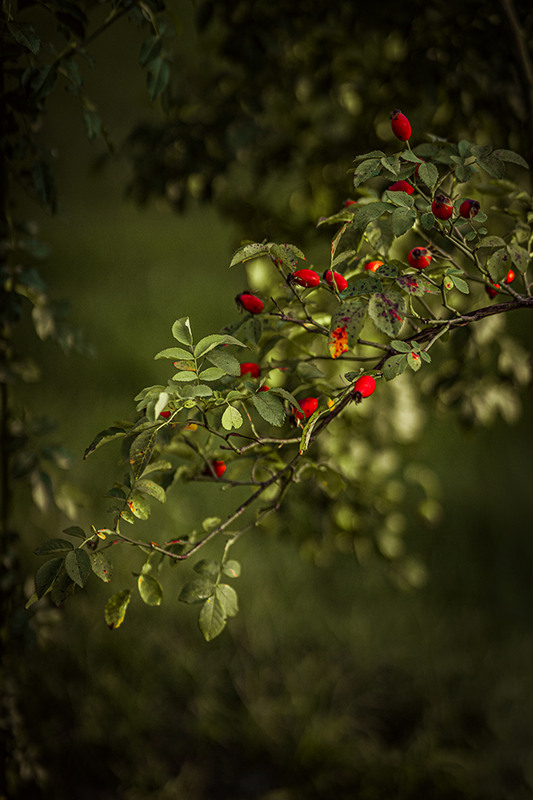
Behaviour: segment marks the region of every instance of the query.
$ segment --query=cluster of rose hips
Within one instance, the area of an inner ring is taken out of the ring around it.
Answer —
[[[391,113],[391,126],[393,134],[402,142],[408,141],[411,135],[411,126],[408,119],[400,110],[396,109]],[[433,198],[431,209],[434,216],[441,221],[445,221],[450,219],[454,212],[454,205],[451,199],[446,195],[439,193]],[[470,219],[477,215],[480,209],[480,205],[478,201],[471,199],[465,199],[461,204],[459,208],[459,215],[465,219]],[[394,183],[388,187],[388,191],[403,191],[410,195],[414,192],[414,187],[407,180],[401,180]],[[414,174],[418,175],[418,164]]]
[[[432,200],[431,210],[436,219],[443,221],[449,220],[454,212],[454,205],[451,198],[439,192]],[[394,134],[401,141],[407,141],[411,135],[411,126],[406,116],[399,110],[394,110],[391,116],[391,127]],[[424,247],[415,247],[408,255],[408,262],[414,269],[425,269],[431,261],[432,255],[429,249]],[[459,216],[467,220],[474,218],[480,212],[480,203],[473,199],[464,199],[461,203],[458,210]],[[414,192],[414,188],[408,181],[402,180],[394,183],[388,187],[388,191],[403,191],[410,195]],[[491,281],[491,286],[485,286],[485,291],[491,299],[497,296],[500,285]],[[513,282],[515,278],[515,272],[510,268],[504,281],[507,285]],[[364,269],[375,271],[382,262],[370,262]],[[418,164],[414,175],[418,174]]]

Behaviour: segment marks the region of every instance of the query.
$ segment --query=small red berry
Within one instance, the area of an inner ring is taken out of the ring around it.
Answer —
[[[357,201],[348,198],[343,202],[344,207],[348,207],[357,203]]]
[[[270,387],[266,385],[261,385],[257,390],[257,392],[262,392],[269,391]]]
[[[218,479],[223,475],[226,470],[226,464],[224,460],[212,460],[210,463],[211,467],[211,471],[207,466],[203,474],[212,475],[213,471],[215,475]]]
[[[238,306],[252,314],[258,314],[264,309],[264,305],[260,298],[248,292],[241,292],[235,299]]]
[[[336,271],[326,270],[323,276],[327,283],[331,286],[333,286],[334,282],[339,292],[340,292],[347,288],[348,283],[344,276],[337,272]]]
[[[480,204],[478,201],[471,199],[467,199],[462,202],[460,206],[459,211],[460,216],[466,219],[472,218],[477,215],[480,210]]]
[[[409,182],[404,180],[400,180],[392,184],[388,187],[388,191],[403,191],[410,195],[414,192],[414,188]]]
[[[316,287],[320,282],[320,277],[318,273],[313,270],[307,268],[294,271],[289,277],[289,280],[298,284],[306,288]]]
[[[240,364],[240,372],[242,377],[246,374],[250,374],[254,378],[258,378],[260,375],[260,367],[257,363],[251,362],[244,362]]]
[[[437,219],[443,220],[447,220],[453,215],[453,204],[449,197],[439,193],[433,200],[431,208],[434,215]]]
[[[505,284],[509,284],[513,282],[515,278],[515,274],[513,270],[511,269],[510,269],[507,274],[506,279],[505,277],[504,282]]]
[[[396,109],[391,113],[391,126],[393,134],[401,141],[407,141],[411,135],[411,126],[407,118],[400,110]]]
[[[159,416],[165,419],[169,419],[171,415],[171,411],[169,410],[165,410],[161,412]]]
[[[418,247],[411,250],[408,255],[408,261],[411,267],[418,269],[423,269],[427,267],[431,261],[432,257],[431,253],[426,247]]]
[[[297,420],[302,420],[311,416],[316,410],[318,406],[318,402],[317,398],[313,397],[308,397],[299,401],[300,406],[302,411],[294,409],[294,415]]]
[[[361,398],[365,398],[371,395],[374,391],[376,387],[376,381],[372,376],[368,375],[363,375],[355,381],[353,388],[353,392],[361,396]]]
[[[379,267],[383,265],[383,262],[378,260],[374,260],[376,261],[371,261],[366,264],[365,263],[364,270],[366,271],[375,272],[377,271]]]
[[[495,284],[494,282],[491,282],[491,286],[486,285],[485,290],[489,298],[493,299],[497,296],[499,288],[499,284]]]

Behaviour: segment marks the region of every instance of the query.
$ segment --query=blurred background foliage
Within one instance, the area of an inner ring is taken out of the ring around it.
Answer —
[[[519,800],[533,796],[531,579],[531,395],[521,388],[522,406],[498,401],[478,383],[474,418],[421,375],[414,377],[425,401],[396,380],[365,414],[376,414],[375,437],[370,443],[351,441],[343,422],[329,447],[345,460],[354,459],[359,477],[380,476],[392,497],[403,491],[403,517],[369,542],[354,542],[359,485],[330,504],[303,484],[270,524],[243,538],[236,552],[244,567],[238,586],[242,610],[221,638],[208,645],[200,638],[192,609],[177,605],[178,575],[160,610],[136,604],[120,631],[107,631],[101,611],[110,589],[95,583],[59,611],[43,601],[30,619],[21,611],[15,618],[3,692],[17,746],[11,760],[11,797],[226,800],[319,798]],[[161,377],[161,363],[153,361],[174,319],[189,313],[196,339],[219,328],[237,313],[232,298],[247,285],[244,273],[225,268],[241,237],[294,240],[326,266],[329,245],[314,232],[316,217],[335,211],[349,193],[351,157],[390,140],[388,115],[395,106],[409,114],[414,129],[514,149],[531,159],[531,97],[509,15],[515,9],[530,54],[533,14],[526,2],[448,2],[371,5],[347,3],[224,2],[173,2],[168,9],[179,34],[169,43],[170,83],[163,110],[149,103],[138,59],[144,36],[125,18],[93,45],[94,66],[83,78],[120,156],[111,159],[103,142],[89,143],[75,98],[57,89],[50,97],[40,136],[55,147],[59,208],[54,218],[29,207],[51,252],[42,269],[56,296],[69,299],[72,318],[88,337],[97,357],[64,356],[23,327],[23,340],[42,370],[42,381],[21,387],[16,402],[60,423],[56,436],[72,453],[62,508],[32,509],[28,489],[19,487],[13,523],[23,534],[20,558],[28,576],[39,565],[32,548],[70,523],[66,510],[82,525],[104,516],[106,501],[100,497],[116,476],[114,453],[102,451],[83,464],[80,456],[96,432],[130,412],[133,395]],[[195,524],[200,505],[222,501],[216,488],[180,490],[149,524],[165,531]],[[509,321],[510,331],[530,344],[532,323],[524,316]],[[476,349],[486,355],[502,332],[495,326]],[[457,337],[451,368],[463,363],[468,344]],[[398,490],[406,469],[418,478]],[[489,427],[471,430],[476,419]]]

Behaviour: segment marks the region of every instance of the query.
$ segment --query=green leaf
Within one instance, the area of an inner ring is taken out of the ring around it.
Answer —
[[[428,212],[421,215],[420,220],[421,225],[423,229],[427,231],[432,229],[435,223],[435,218],[432,212]]]
[[[265,243],[250,243],[238,249],[233,255],[229,266],[230,268],[238,264],[254,258],[269,254],[269,244]]]
[[[124,620],[128,605],[131,598],[131,590],[126,589],[116,593],[107,601],[104,613],[106,623],[110,629],[118,629]]]
[[[421,181],[427,186],[431,189],[437,183],[439,175],[437,169],[434,164],[425,162],[419,165],[418,171],[418,175]]]
[[[83,588],[92,570],[91,561],[86,551],[79,548],[68,553],[65,559],[65,568],[68,575],[74,583]]]
[[[172,465],[171,462],[164,460],[156,460],[158,461],[151,462],[145,469],[143,473],[144,476],[157,471],[166,471],[172,469]]]
[[[408,342],[401,340],[391,340],[390,344],[397,352],[402,353],[408,353],[412,351],[412,346]]]
[[[122,427],[112,426],[98,433],[94,439],[85,451],[83,458],[85,459],[92,453],[102,445],[119,437],[124,435],[126,431]]]
[[[157,429],[148,429],[139,434],[134,440],[131,445],[129,455],[129,462],[135,479],[139,478],[142,474],[147,466],[150,460],[154,450],[157,438]]]
[[[34,96],[35,100],[40,101],[50,93],[54,87],[57,79],[57,69],[49,64],[39,69],[32,77],[30,82],[30,86]]]
[[[414,209],[402,208],[396,208],[392,213],[392,229],[395,236],[398,237],[404,234],[412,228],[417,218],[417,214]]]
[[[63,557],[56,557],[44,563],[37,572],[34,579],[36,596],[40,598],[49,590],[57,576],[64,562]]]
[[[476,157],[476,163],[493,178],[498,179],[503,178],[505,171],[504,163],[498,158],[493,155],[491,155],[484,157]]]
[[[237,594],[234,588],[227,584],[220,584],[216,586],[215,594],[220,603],[223,612],[226,617],[233,617],[237,615],[238,611],[238,601]]]
[[[194,565],[194,571],[206,578],[210,579],[213,585],[218,578],[219,570],[219,563],[212,559],[202,559]]]
[[[506,248],[500,248],[491,253],[487,261],[487,267],[489,274],[493,281],[497,283],[503,280],[506,276],[510,267],[511,262],[511,258],[508,253]]]
[[[358,208],[354,215],[352,224],[355,229],[364,230],[370,222],[378,218],[386,211],[390,211],[394,208],[392,205],[381,201],[377,201]]]
[[[391,156],[392,157],[383,157],[381,160],[381,164],[393,177],[397,177],[400,170],[401,164],[399,158]]]
[[[185,317],[175,321],[172,327],[172,334],[175,339],[184,345],[192,346],[193,341],[189,318]]]
[[[422,275],[407,274],[396,277],[396,283],[402,290],[410,295],[417,296],[422,296],[425,294],[437,294],[439,290],[435,287]]]
[[[367,180],[380,174],[381,170],[381,164],[379,159],[368,159],[359,164],[353,176],[353,185],[355,189]]]
[[[503,161],[516,164],[525,168],[529,170],[529,166],[526,160],[520,155],[512,151],[504,149],[497,149],[491,154],[495,157]]]
[[[346,330],[349,346],[354,346],[364,326],[368,310],[368,301],[360,299],[352,299],[342,302],[331,318],[330,329],[331,333],[339,328],[345,328]]]
[[[192,352],[178,347],[170,347],[172,348],[167,348],[157,353],[154,357],[154,359],[159,359],[166,358],[174,360],[193,361],[194,359]]]
[[[511,243],[506,247],[513,263],[521,273],[525,273],[528,267],[529,261],[529,256],[527,250],[515,244]]]
[[[491,235],[492,236],[487,236],[482,239],[479,245],[479,248],[490,247],[492,248],[497,247],[504,247],[506,244],[505,240],[499,236]]]
[[[16,42],[29,50],[35,55],[39,52],[40,46],[40,39],[32,25],[28,23],[19,23],[15,21],[7,22],[7,27],[11,35]]]
[[[198,578],[184,584],[178,597],[179,601],[189,604],[194,604],[203,602],[214,594],[215,588],[214,582],[206,578]]]
[[[455,177],[459,183],[465,183],[471,180],[476,172],[475,168],[470,164],[466,165],[460,164],[455,168]]]
[[[94,141],[101,135],[102,129],[102,122],[97,112],[92,109],[84,109],[83,116],[89,141]]]
[[[420,355],[416,353],[411,352],[407,354],[406,358],[408,366],[415,372],[419,370],[422,364],[421,360]]]
[[[356,156],[353,161],[361,161],[373,159],[378,159],[378,160],[382,158],[386,155],[383,151],[379,150],[375,150],[368,153]]]
[[[54,538],[46,541],[34,549],[34,555],[50,555],[56,553],[63,553],[75,549],[70,541],[58,538]]]
[[[172,380],[178,382],[182,382],[189,383],[195,381],[198,377],[195,371],[191,370],[184,370],[178,372],[172,376]]]
[[[376,327],[381,331],[391,337],[395,337],[399,332],[403,324],[405,309],[405,303],[404,296],[396,290],[391,289],[379,294],[372,295],[369,304],[369,314]]]
[[[383,374],[386,380],[392,380],[403,372],[407,366],[407,354],[399,354],[392,356],[386,360],[383,366]]]
[[[222,572],[229,577],[234,578],[238,578],[241,573],[241,566],[239,562],[235,560],[231,559],[223,564]]]
[[[221,420],[223,427],[227,430],[237,429],[241,427],[243,423],[243,419],[241,413],[237,409],[232,406],[228,406],[224,412]]]
[[[157,500],[161,503],[165,503],[166,499],[166,493],[162,486],[150,480],[142,479],[135,482],[135,490],[147,494]]]
[[[270,424],[277,427],[281,427],[285,419],[285,411],[283,405],[278,398],[274,396],[269,391],[259,393],[252,395],[252,400],[256,409],[262,418]]]
[[[299,408],[298,402],[292,393],[281,387],[271,387],[269,391],[271,395],[274,394],[282,397],[289,402],[291,406],[295,406]],[[322,377],[325,375],[320,371],[313,377]],[[305,364],[301,366],[307,367],[312,365]]]
[[[468,283],[464,279],[459,276],[454,275],[452,278],[455,288],[459,291],[464,294],[470,294],[470,289]]]
[[[77,526],[70,526],[63,530],[62,532],[75,537],[80,538],[84,540],[86,538],[85,533],[81,527]]]
[[[134,490],[129,499],[127,505],[132,514],[139,519],[144,520],[149,518],[151,511],[151,507],[145,496],[140,492]]]
[[[221,633],[226,625],[226,616],[220,599],[215,593],[204,602],[198,620],[199,627],[205,639],[209,642]]]
[[[51,588],[50,595],[51,601],[58,607],[62,607],[70,595],[75,591],[76,585],[67,574],[63,567],[59,572],[59,573]]]
[[[104,554],[96,551],[97,552],[90,552],[89,555],[91,563],[91,568],[94,574],[101,580],[106,583],[110,581],[112,576],[113,570],[112,564]]]
[[[170,69],[169,64],[162,56],[158,56],[150,61],[147,74],[147,87],[151,100],[154,101],[164,90],[168,83],[170,75]]]
[[[141,574],[138,578],[138,588],[141,598],[145,604],[152,606],[158,606],[161,604],[163,596],[163,591],[159,582],[152,575],[146,574]]]
[[[223,377],[225,377],[226,373],[223,369],[216,367],[210,367],[201,371],[198,376],[200,380],[207,381],[216,381]]]
[[[386,195],[387,201],[398,207],[412,209],[414,205],[414,200],[413,196],[404,191],[386,191]]]
[[[222,345],[235,345],[241,347],[246,347],[246,345],[233,336],[217,334],[211,334],[201,339],[197,344],[194,350],[194,356],[198,359],[205,355],[212,350]]]
[[[262,321],[256,316],[254,316],[247,320],[243,329],[243,335],[246,340],[252,342],[253,344],[257,344],[261,338],[263,327]]]
[[[309,418],[304,426],[301,437],[299,447],[300,456],[308,449],[311,439],[312,432],[314,428],[315,424],[318,419],[320,412],[318,408]]]
[[[147,64],[156,58],[161,51],[162,41],[159,35],[154,35],[148,37],[142,44],[139,58],[140,64],[143,68],[147,66]]]
[[[208,397],[213,395],[213,389],[207,385],[203,384],[198,384],[200,385],[194,386],[188,385],[180,387],[179,391],[182,398]],[[186,402],[184,405],[188,407]]]
[[[240,374],[240,364],[237,358],[224,350],[213,349],[207,356],[207,359],[226,374],[238,377]]]
[[[422,163],[422,161],[413,151],[407,150],[400,154],[400,159],[404,160],[418,164]]]
[[[343,302],[348,298],[360,295],[373,293],[382,291],[383,287],[381,281],[376,277],[370,276],[368,277],[362,277],[358,278],[351,283],[348,289],[341,293],[341,297]]]

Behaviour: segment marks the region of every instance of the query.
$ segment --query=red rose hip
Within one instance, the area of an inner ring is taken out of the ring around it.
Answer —
[[[300,406],[302,410],[294,409],[294,415],[297,420],[301,420],[309,418],[316,410],[318,406],[318,399],[314,397],[308,397],[299,401]]]
[[[258,378],[260,375],[260,367],[257,363],[251,362],[244,362],[240,364],[240,372],[242,376],[249,374],[254,378]]]
[[[411,267],[418,269],[424,269],[430,264],[432,257],[431,253],[426,247],[418,247],[411,250],[408,255],[408,261]]]
[[[406,116],[398,109],[395,109],[391,115],[391,126],[393,134],[401,141],[407,141],[411,135],[411,126]]]
[[[320,277],[318,273],[313,270],[305,268],[305,269],[296,270],[289,276],[289,280],[296,283],[305,288],[312,288],[317,286],[320,282]]]
[[[509,284],[513,282],[515,278],[515,274],[513,270],[511,269],[510,269],[507,274],[506,279],[505,277],[504,282],[505,284]]]
[[[383,262],[378,260],[374,260],[376,261],[371,261],[366,264],[365,263],[364,270],[366,271],[375,272],[377,271],[379,267],[383,265]]]
[[[443,220],[447,220],[453,215],[453,204],[449,197],[439,193],[433,200],[431,208],[434,215],[437,219]]]
[[[252,314],[259,314],[264,309],[264,305],[260,298],[255,295],[248,292],[241,292],[235,299],[238,306]]]
[[[408,182],[404,180],[400,180],[392,184],[388,187],[388,191],[403,191],[410,195],[414,192],[414,187]]]
[[[368,375],[363,375],[355,381],[353,388],[354,394],[360,396],[360,398],[365,398],[371,395],[374,391],[376,387],[376,381],[372,376]]]
[[[330,270],[326,270],[323,277],[328,284],[333,287],[334,283],[339,291],[340,292],[347,288],[348,283],[344,276],[339,273],[335,271]]]
[[[479,213],[480,209],[480,204],[478,201],[471,199],[465,199],[461,204],[459,208],[459,213],[462,218],[469,219],[475,217]]]
[[[220,459],[221,460],[213,460],[210,462],[211,470],[207,467],[204,474],[212,475],[213,472],[218,479],[225,473],[226,469],[226,465],[225,461]]]

